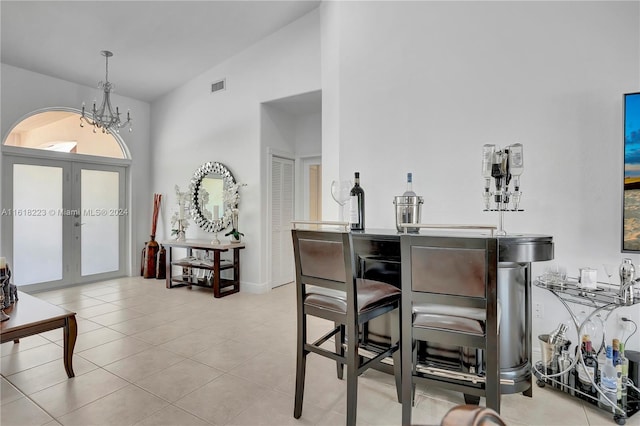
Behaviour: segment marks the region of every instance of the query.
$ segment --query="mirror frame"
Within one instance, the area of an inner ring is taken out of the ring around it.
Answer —
[[[217,162],[207,162],[198,168],[194,174],[190,184],[191,194],[191,213],[194,220],[197,225],[204,230],[210,232],[218,232],[228,227],[232,221],[232,208],[236,206],[225,205],[222,217],[216,220],[210,220],[205,217],[200,209],[199,199],[198,195],[203,179],[211,173],[219,174],[223,180],[223,184],[224,192],[236,184],[235,178],[231,172],[224,164]]]

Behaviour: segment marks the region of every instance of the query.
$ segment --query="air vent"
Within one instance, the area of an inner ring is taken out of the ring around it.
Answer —
[[[226,79],[222,79],[222,80],[215,82],[211,84],[211,93],[214,93],[226,89]]]

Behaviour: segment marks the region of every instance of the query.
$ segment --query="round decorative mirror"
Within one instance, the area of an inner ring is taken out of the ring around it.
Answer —
[[[194,174],[190,184],[191,194],[191,207],[192,215],[196,224],[206,231],[211,232],[218,232],[226,228],[231,224],[232,218],[232,208],[236,207],[238,198],[236,182],[234,177],[228,168],[222,164],[217,162],[207,162],[198,168]],[[235,195],[235,201],[234,205],[229,205],[228,200],[231,195]],[[235,187],[235,193],[231,194],[225,194],[229,190],[233,191]]]

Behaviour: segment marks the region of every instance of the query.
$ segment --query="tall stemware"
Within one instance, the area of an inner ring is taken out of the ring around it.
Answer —
[[[352,185],[351,180],[342,180],[338,181],[334,180],[331,184],[331,193],[332,197],[339,205],[339,217],[340,221],[345,221],[344,207],[347,202],[350,198],[350,192]]]
[[[614,272],[615,270],[616,272],[617,267],[616,265],[610,264],[605,263],[604,265],[603,263],[604,270],[606,274],[608,277],[608,284],[611,285],[612,285],[611,278]]]

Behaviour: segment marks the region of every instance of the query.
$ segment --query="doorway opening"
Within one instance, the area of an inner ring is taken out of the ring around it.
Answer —
[[[267,182],[264,192],[267,196],[266,244],[265,255],[267,280],[270,288],[293,282],[295,278],[295,268],[291,235],[291,221],[295,219],[300,220],[321,220],[322,205],[321,180],[322,169],[321,153],[322,145],[321,124],[321,90],[269,101],[261,105],[261,144],[266,164],[263,182]]]

